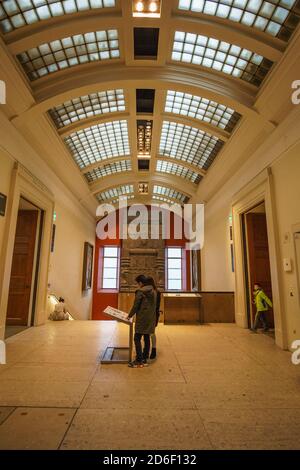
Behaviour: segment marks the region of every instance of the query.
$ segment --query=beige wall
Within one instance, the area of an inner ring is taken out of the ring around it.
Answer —
[[[281,276],[284,292],[283,299],[286,315],[286,326],[288,334],[288,341],[290,345],[294,339],[300,339],[300,298],[299,285],[297,285],[296,259],[295,246],[293,232],[300,229],[300,143],[284,154],[281,159],[272,166],[272,171],[274,182],[278,226],[279,230],[279,238],[281,261]],[[285,272],[283,268],[283,260],[290,257],[292,264],[292,272]]]
[[[49,291],[65,298],[67,304],[70,312],[76,319],[89,319],[91,314],[92,289],[85,292],[81,293],[84,246],[85,241],[89,242],[94,246],[95,238],[95,224],[88,219],[85,215],[76,208],[72,211],[64,205],[64,201],[57,201],[55,205],[56,219],[56,232],[54,250],[50,257],[49,287]]]
[[[287,118],[283,125],[279,126],[269,142],[263,147],[258,149],[248,160],[221,188],[209,201],[206,205],[205,218],[205,242],[202,254],[202,280],[203,290],[227,291],[234,290],[236,283],[235,275],[231,273],[230,255],[229,226],[228,218],[232,208],[233,202],[241,193],[247,195],[248,188],[258,180],[265,168],[271,168],[272,194],[272,215],[270,211],[270,199],[267,208],[267,219],[271,217],[274,224],[275,236],[273,243],[276,250],[278,265],[277,273],[273,273],[273,277],[280,289],[280,301],[277,308],[277,317],[281,319],[278,326],[282,339],[277,339],[277,344],[286,348],[291,348],[292,341],[300,338],[300,295],[296,269],[296,255],[293,231],[300,231],[300,143],[299,139],[300,131],[299,113],[300,109],[295,107],[294,113]],[[283,266],[283,258],[290,258],[292,263],[292,272],[285,272]],[[246,325],[243,319],[236,318],[241,327]],[[273,292],[274,297],[278,294]]]
[[[30,146],[10,123],[0,109],[0,192],[8,195],[8,207],[10,200],[9,195],[11,188],[11,180],[14,163],[19,162],[54,194],[55,208],[57,215],[57,227],[54,253],[50,256],[49,284],[50,283],[49,291],[65,296],[70,305],[70,310],[75,318],[86,319],[90,317],[92,302],[92,289],[82,294],[81,283],[84,241],[94,244],[95,236],[95,223],[93,218],[70,191],[65,187],[56,175]],[[6,217],[0,217],[0,253],[5,253],[4,239],[5,227],[7,226],[9,214],[7,210]],[[3,317],[2,315],[0,329],[3,334]]]
[[[207,204],[205,211],[205,232],[204,247],[201,253],[202,287],[203,291],[234,291],[234,274],[231,269],[230,238],[230,226],[229,217],[231,213],[231,208],[229,204],[210,210],[210,204]]]
[[[4,154],[3,149],[1,152],[1,145],[0,148],[0,193],[6,195],[7,197],[10,189],[12,169],[13,169],[13,161]],[[2,242],[4,234],[5,223],[7,218],[7,206],[6,208],[6,212],[4,217],[0,215],[0,247],[2,246]]]

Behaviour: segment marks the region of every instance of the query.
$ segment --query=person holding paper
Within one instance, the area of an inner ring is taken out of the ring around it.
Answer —
[[[129,367],[138,368],[148,366],[147,358],[149,357],[150,345],[150,336],[155,332],[156,318],[156,293],[148,278],[143,275],[137,276],[136,281],[139,287],[136,292],[133,306],[128,315],[128,319],[136,315],[135,330],[134,340],[136,351],[136,359],[129,363]],[[141,341],[143,336],[144,338],[144,352],[142,349]]]

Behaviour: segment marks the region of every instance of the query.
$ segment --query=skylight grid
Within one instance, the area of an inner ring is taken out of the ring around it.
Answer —
[[[115,0],[39,0],[3,0],[0,4],[0,27],[3,33],[7,33],[24,26],[36,23],[53,18],[76,13],[92,9],[115,7]]]
[[[111,59],[118,59],[120,56],[118,34],[118,30],[105,30],[103,31],[90,32],[83,34],[79,34],[69,37],[52,41],[49,43],[45,43],[18,54],[17,58],[22,66],[29,79],[32,81],[36,80],[51,73],[81,64]]]
[[[126,120],[121,120],[95,125],[90,127],[73,133],[65,138],[65,142],[78,166],[82,169],[89,165],[109,158],[130,155],[130,151],[128,135],[128,128]]]
[[[100,178],[116,173],[124,172],[127,171],[131,171],[132,169],[131,161],[129,160],[121,160],[123,161],[114,162],[109,164],[109,163],[105,164],[103,167],[97,168],[94,169],[85,173],[85,176],[88,182],[90,183],[99,179]]]
[[[110,90],[89,94],[91,95],[82,96],[66,102],[50,110],[49,113],[57,128],[62,128],[80,120],[104,114],[116,112],[121,112],[125,111],[125,104],[124,91],[120,88],[115,90]]]
[[[198,184],[202,178],[201,175],[183,166],[176,163],[169,162],[161,160],[157,161],[156,171],[168,174],[179,176],[196,184]]]
[[[165,108],[165,112],[177,114],[197,119],[230,132],[232,131],[241,117],[241,115],[232,109],[216,102],[202,97],[180,92],[168,90],[167,94]]]
[[[155,194],[151,196],[154,201],[160,201],[156,203],[158,204],[161,203],[166,203],[170,205],[180,206],[182,204],[175,202],[175,201],[162,196],[156,195]]]
[[[178,200],[183,203],[187,203],[189,199],[189,197],[178,191],[174,189],[158,185],[154,185],[153,190],[153,194],[155,195],[164,196],[168,198],[172,198]]]
[[[215,16],[243,24],[247,26],[255,28],[273,36],[288,40],[299,21],[300,13],[296,0],[200,0],[179,0],[178,9]]]
[[[108,190],[101,192],[97,194],[97,199],[102,202],[113,198],[118,198],[115,200],[117,200],[122,196],[127,195],[125,196],[132,194],[134,191],[133,185],[122,185],[117,187],[108,189]],[[115,201],[110,201],[113,202]]]
[[[128,201],[134,199],[134,194],[125,194],[127,195],[122,195],[119,197],[115,199],[110,200],[109,203],[112,204],[116,204],[123,199],[124,201],[125,199],[125,197]]]
[[[167,156],[178,160],[185,161],[203,169],[207,170],[217,155],[224,143],[221,139],[192,127],[177,123],[164,121],[162,127],[159,154],[162,156]]]
[[[191,33],[176,31],[173,45],[172,60],[201,66],[213,69],[243,80],[248,82],[256,86],[260,85],[274,63],[260,55],[235,45],[217,39]]]

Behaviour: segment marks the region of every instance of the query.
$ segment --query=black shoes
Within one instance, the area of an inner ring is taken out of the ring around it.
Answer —
[[[156,348],[152,348],[151,355],[150,356],[151,361],[152,360],[156,358]]]
[[[133,368],[143,368],[144,366],[143,362],[139,362],[136,360],[133,361],[128,363],[128,367]]]

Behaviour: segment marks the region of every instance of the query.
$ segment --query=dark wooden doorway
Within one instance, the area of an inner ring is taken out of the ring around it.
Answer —
[[[28,325],[29,321],[31,297],[32,293],[35,251],[36,246],[38,218],[39,210],[24,210],[20,209],[18,215],[13,255],[7,312],[6,324],[15,326]]]
[[[247,276],[248,291],[248,324],[250,328],[253,324],[256,312],[255,307],[252,302],[253,298],[253,287],[255,283],[259,283],[268,297],[272,299],[272,290],[269,252],[266,215],[264,212],[250,212],[245,214],[245,237],[246,245],[245,249],[247,260]],[[274,314],[273,309],[269,309],[266,313],[267,318],[270,328],[274,328]]]

